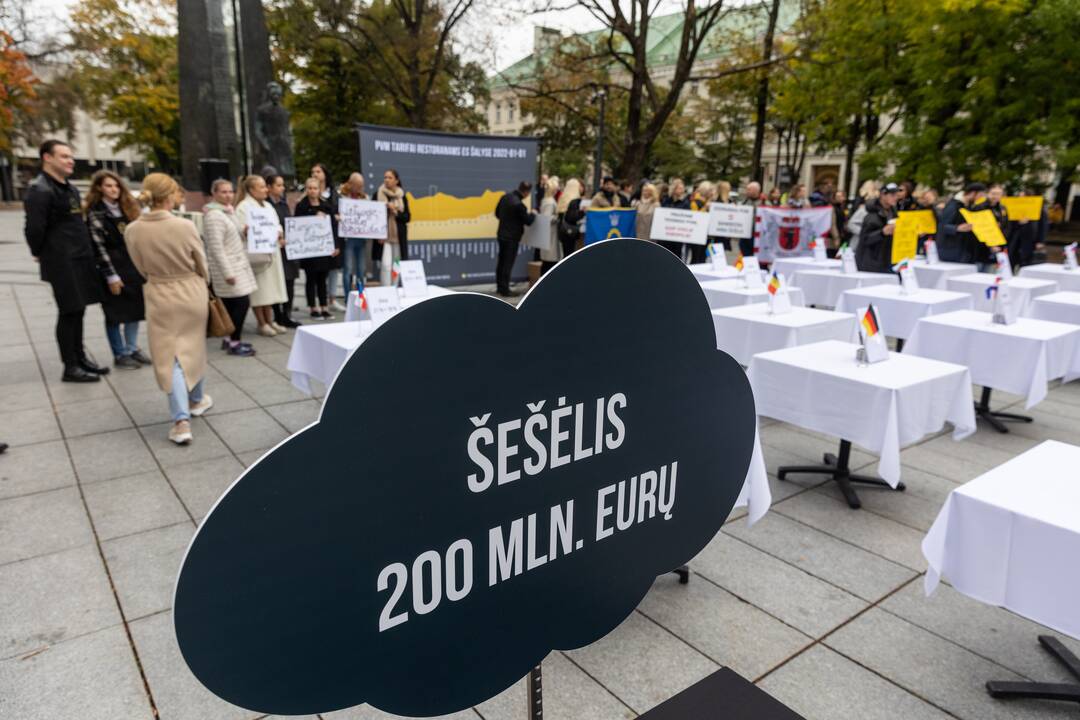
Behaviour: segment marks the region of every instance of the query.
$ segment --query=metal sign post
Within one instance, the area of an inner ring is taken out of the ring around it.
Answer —
[[[539,664],[530,671],[527,681],[527,690],[528,720],[543,720],[542,664]]]

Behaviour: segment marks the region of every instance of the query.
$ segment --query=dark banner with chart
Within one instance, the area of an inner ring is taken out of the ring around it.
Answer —
[[[433,132],[362,124],[358,126],[361,169],[371,192],[378,188],[387,169],[397,169],[407,195],[411,214],[409,229],[409,258],[423,260],[428,280],[441,286],[493,282],[497,253],[495,207],[500,197],[515,188],[523,180],[536,181],[538,139],[523,137],[503,137]],[[527,261],[534,250],[521,246],[513,274],[516,281],[527,277]]]

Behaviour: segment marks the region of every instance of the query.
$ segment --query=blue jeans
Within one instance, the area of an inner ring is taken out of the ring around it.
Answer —
[[[345,243],[343,261],[343,277],[345,285],[345,294],[352,290],[357,288],[357,283],[363,284],[365,273],[365,257],[367,240],[362,238],[346,238]]]
[[[184,373],[178,361],[174,359],[174,363],[172,375],[172,389],[168,396],[171,416],[174,423],[183,420],[190,420],[190,404],[200,402],[203,398],[203,380],[199,381],[189,393],[187,389]]]
[[[123,331],[121,335],[121,324],[106,324],[106,334],[115,358],[131,355],[137,349],[137,341],[139,326],[139,321],[123,323]]]

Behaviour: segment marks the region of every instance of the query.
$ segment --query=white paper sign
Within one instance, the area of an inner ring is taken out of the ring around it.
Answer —
[[[914,268],[909,264],[900,271],[901,292],[905,295],[910,295],[918,292],[919,286],[916,274]]]
[[[1078,270],[1077,247],[1077,243],[1074,242],[1064,248],[1064,257],[1065,261],[1064,266],[1067,270]]]
[[[428,293],[425,271],[422,260],[399,261],[399,270],[402,290],[406,297],[427,297]]]
[[[872,335],[869,335],[863,321],[864,317],[868,311],[868,307],[858,308],[857,316],[859,320],[858,329],[863,351],[865,355],[866,362],[871,363],[881,362],[888,359],[888,347],[885,336],[881,330],[881,324],[880,311],[875,307],[875,313],[877,320],[878,331]]]
[[[823,238],[816,238],[813,250],[813,258],[815,262],[823,262],[827,260],[827,252]]]
[[[926,260],[928,265],[933,265],[940,262],[936,245],[936,242],[932,240],[926,240],[924,243],[924,247],[926,255]]]
[[[997,274],[1005,280],[1013,279],[1013,274],[1011,262],[1008,256],[1007,252],[998,252],[994,254],[997,265]]]
[[[754,207],[715,202],[710,205],[708,216],[708,235],[733,238],[749,238],[753,236],[754,213]]]
[[[368,307],[368,311],[374,327],[377,327],[401,310],[400,298],[397,287],[372,287],[364,289]]]
[[[1015,323],[1018,316],[1018,308],[1017,303],[1013,302],[1009,287],[1004,281],[997,285],[997,290],[994,297],[992,305],[992,319],[994,323],[1008,325]]]
[[[267,206],[262,207],[251,205],[246,208],[248,253],[270,253],[277,252],[279,235],[281,227],[277,213],[273,207]]]
[[[339,235],[344,238],[355,238],[386,239],[388,230],[388,212],[385,204],[377,201],[355,199],[343,197],[339,199],[338,212],[340,216],[339,223]]]
[[[332,229],[330,219],[328,215],[288,217],[285,220],[286,255],[289,260],[296,260],[308,258],[330,256],[335,249]]]
[[[709,255],[711,266],[714,271],[719,271],[727,267],[727,260],[725,250],[722,244],[718,243],[713,243],[708,246]]]
[[[853,274],[858,272],[854,251],[849,248],[844,251],[841,257],[842,261],[842,272],[845,274]]]
[[[526,246],[542,250],[550,250],[552,245],[553,227],[555,219],[552,215],[546,214],[536,214],[532,223],[525,227],[522,243]]]
[[[760,265],[757,257],[750,256],[743,258],[743,267],[741,273],[745,287],[751,289],[759,288],[763,287]]]
[[[650,235],[650,239],[701,245],[707,245],[709,214],[682,209],[672,208],[657,208],[654,212]]]

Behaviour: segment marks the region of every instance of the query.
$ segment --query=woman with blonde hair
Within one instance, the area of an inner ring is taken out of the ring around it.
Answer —
[[[287,332],[286,328],[273,321],[273,306],[287,301],[284,270],[280,252],[276,250],[270,253],[249,254],[257,288],[250,294],[250,303],[257,322],[259,334],[268,337],[273,337]],[[248,230],[247,213],[253,208],[274,209],[267,201],[269,191],[264,178],[256,173],[242,178],[235,212],[246,236]],[[284,247],[284,236],[279,219],[278,232],[278,247]],[[279,218],[275,209],[274,218]]]
[[[231,181],[219,177],[211,185],[211,201],[203,206],[203,233],[211,283],[215,293],[221,300],[234,326],[234,330],[229,337],[222,340],[222,349],[232,356],[252,357],[257,353],[251,345],[242,341],[243,324],[250,306],[250,296],[257,288],[242,232],[242,224],[233,206],[234,190]]]
[[[110,170],[100,170],[94,174],[83,207],[95,252],[96,265],[108,290],[102,301],[107,336],[114,358],[114,366],[123,369],[137,369],[152,362],[139,348],[137,342],[140,322],[145,319],[143,292],[143,279],[133,263],[124,241],[124,232],[128,224],[138,219],[140,212],[139,204],[120,176]]]
[[[557,199],[560,189],[558,176],[551,176],[543,188],[543,194],[539,208],[540,217],[537,221],[547,223],[550,230],[550,237],[547,248],[539,249],[539,257],[541,261],[541,274],[553,267],[563,256],[558,238],[557,209],[558,204]]]
[[[173,215],[178,186],[172,178],[162,173],[152,173],[144,179],[140,200],[151,210],[126,227],[125,242],[135,266],[146,280],[144,291],[149,341],[155,377],[159,386],[168,396],[173,424],[167,435],[172,442],[183,445],[192,441],[190,416],[201,416],[213,406],[212,398],[202,390],[206,361],[206,336],[208,309],[208,274],[202,241],[192,221]]]
[[[579,224],[584,214],[580,207],[582,196],[582,181],[572,177],[566,184],[558,200],[556,207],[557,223],[557,233],[563,257],[567,256],[575,251],[580,234]]]
[[[698,183],[690,201],[690,209],[697,212],[707,212],[715,196],[716,186],[707,179]],[[707,260],[706,246],[697,244],[687,244],[689,251],[689,260],[691,264],[698,264],[703,263]]]
[[[651,239],[651,228],[654,212],[660,206],[659,195],[656,185],[647,182],[641,189],[640,198],[634,205],[637,212],[636,217],[635,235],[639,239],[647,241]]]

